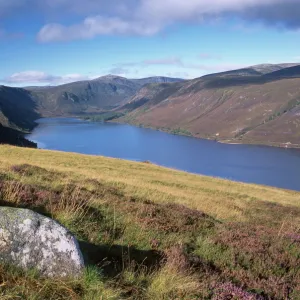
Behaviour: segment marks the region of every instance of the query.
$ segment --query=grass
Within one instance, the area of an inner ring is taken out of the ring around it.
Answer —
[[[91,121],[94,122],[105,122],[113,120],[124,116],[124,113],[115,112],[111,111],[107,111],[109,112],[104,112],[100,114],[92,115],[83,116],[82,118],[85,120]]]
[[[49,280],[4,266],[0,270],[0,294],[2,299],[300,299],[300,193],[263,186],[245,184],[181,172],[147,163],[139,163],[109,158],[31,149],[25,149],[8,146],[0,146],[0,197],[1,205],[30,208],[55,219],[67,227],[78,239],[87,264],[85,275],[77,281],[67,280],[63,281]]]

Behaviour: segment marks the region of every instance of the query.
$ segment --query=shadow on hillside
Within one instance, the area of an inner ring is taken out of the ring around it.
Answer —
[[[8,117],[9,123],[14,124],[19,128],[23,130],[31,130],[36,126],[35,119],[36,121],[40,116],[38,109],[37,101],[30,91],[24,89],[18,88],[14,88],[2,86],[0,89],[0,104],[2,112],[7,119]]]
[[[96,265],[102,269],[105,276],[110,277],[115,277],[127,267],[133,267],[138,268],[145,267],[149,271],[157,269],[163,264],[164,257],[162,253],[156,250],[139,250],[133,247],[128,246],[128,247],[117,245],[110,246],[106,245],[97,245],[89,243],[90,242],[80,241],[79,244],[81,250],[84,256],[85,261],[87,265]]]

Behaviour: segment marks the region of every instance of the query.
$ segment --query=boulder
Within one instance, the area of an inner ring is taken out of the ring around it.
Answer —
[[[41,275],[49,277],[79,277],[82,273],[84,266],[83,257],[77,241],[68,230],[53,220],[27,209],[23,209],[7,207],[0,207],[0,263],[7,263],[21,268],[26,270],[31,269],[37,269]]]

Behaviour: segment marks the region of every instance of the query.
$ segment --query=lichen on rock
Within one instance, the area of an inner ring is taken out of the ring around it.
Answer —
[[[22,209],[6,207],[0,207],[0,262],[11,264],[26,270],[31,269],[37,269],[43,275],[49,277],[77,277],[81,275],[84,267],[84,261],[77,241],[73,235],[65,228],[53,220],[27,209]]]

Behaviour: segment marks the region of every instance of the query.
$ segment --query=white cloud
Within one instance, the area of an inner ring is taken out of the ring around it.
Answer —
[[[57,78],[51,75],[47,74],[43,72],[37,71],[23,71],[25,72],[21,72],[15,73],[8,77],[4,79],[5,82],[10,83],[15,83],[34,82],[41,82],[52,81],[56,79],[58,79]]]
[[[38,34],[38,40],[42,42],[61,41],[66,41],[78,39],[90,39],[95,37],[99,35],[140,35],[147,36],[156,34],[160,29],[160,27],[154,24],[148,24],[141,21],[126,21],[119,18],[108,18],[100,16],[94,17],[89,17],[85,19],[82,23],[69,26],[65,26],[55,23],[46,25],[42,28]]]
[[[247,21],[252,20],[275,26],[282,26],[292,28],[300,28],[300,0],[294,0],[190,0],[186,1],[178,0],[131,0],[125,1],[117,0],[113,1],[95,0],[47,0],[43,5],[50,9],[57,9],[65,10],[66,14],[75,13],[81,13],[87,16],[82,22],[76,23],[68,26],[58,23],[50,23],[44,26],[40,31],[37,38],[42,42],[61,41],[65,41],[77,39],[89,39],[101,35],[143,35],[147,36],[156,34],[168,26],[178,22],[198,22],[209,21],[229,16],[233,16]]]
[[[108,72],[108,73],[113,75],[124,76],[129,73],[131,72],[129,70],[122,67],[115,67],[111,69]]]
[[[156,34],[172,24],[183,22],[197,23],[216,20],[232,16],[241,20],[258,22],[272,26],[286,27],[292,29],[300,29],[300,0],[190,0],[186,1],[180,0],[115,0],[111,1],[101,0],[0,0],[0,13],[1,19],[9,19],[12,15],[28,11],[28,8],[34,7],[37,12],[48,20],[53,20],[57,22],[45,24],[38,33],[38,38],[41,42],[64,41],[79,39],[90,39],[100,35],[143,35],[147,36]],[[66,25],[74,17],[82,17],[82,21]]]
[[[69,74],[61,76],[57,76],[53,75],[40,71],[36,71],[32,70],[34,71],[26,71],[15,73],[10,76],[3,79],[2,82],[9,84],[44,84],[49,84],[51,85],[62,84],[76,81],[89,80],[94,78],[91,76],[86,76],[79,74]]]

